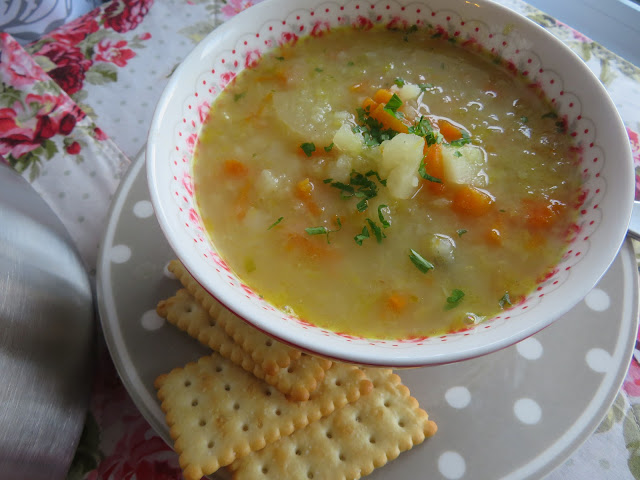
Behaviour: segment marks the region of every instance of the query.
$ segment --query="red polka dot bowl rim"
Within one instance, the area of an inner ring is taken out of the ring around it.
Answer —
[[[146,160],[148,183],[156,216],[172,249],[198,282],[225,306],[258,329],[282,341],[312,353],[339,360],[366,365],[409,367],[442,364],[469,359],[507,347],[545,328],[581,301],[610,267],[625,237],[634,198],[634,174],[631,153],[624,126],[607,92],[582,60],[549,32],[511,10],[487,1],[468,2],[463,0],[377,1],[267,0],[248,9],[217,28],[202,41],[175,70],[158,103],[148,137]],[[582,153],[583,197],[573,238],[560,262],[524,301],[466,331],[436,337],[393,339],[370,339],[326,330],[275,308],[250,288],[226,264],[205,232],[194,197],[192,171],[193,152],[199,132],[214,99],[239,72],[256,62],[264,52],[279,44],[294,42],[302,35],[313,35],[341,25],[363,28],[379,25],[392,27],[415,25],[432,29],[455,42],[476,44],[500,57],[505,65],[551,100]]]

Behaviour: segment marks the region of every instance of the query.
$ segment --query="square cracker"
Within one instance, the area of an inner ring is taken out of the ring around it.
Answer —
[[[303,354],[297,359],[292,361],[288,368],[279,368],[274,375],[268,375],[262,368],[253,361],[252,357],[236,344],[218,324],[216,319],[210,316],[203,306],[185,289],[180,289],[173,297],[160,301],[156,309],[157,313],[166,320],[202,343],[261,379],[274,386],[291,400],[298,401],[307,400],[312,392],[316,389],[325,376],[325,371],[331,367],[332,361]],[[263,335],[266,342],[268,337]]]
[[[231,466],[234,480],[273,480],[296,479],[331,480],[354,480],[366,475],[397,457],[403,451],[408,450],[436,432],[437,425],[428,419],[427,413],[419,407],[417,399],[411,397],[407,387],[400,383],[400,377],[389,370],[368,368],[364,370],[375,385],[371,393],[296,432],[289,436],[267,446],[263,449],[235,461]]]
[[[209,312],[212,317],[217,319],[218,325],[246,352],[251,355],[255,363],[261,366],[267,375],[274,375],[279,368],[288,368],[292,360],[300,357],[301,351],[272,339],[249,325],[239,317],[235,315],[209,294],[191,275],[179,260],[171,260],[168,268],[178,279],[182,284]]]
[[[335,364],[326,373],[324,381],[306,402],[291,402],[280,392],[216,353],[160,376],[156,379],[155,385],[170,432],[186,480],[197,480],[240,458],[300,429],[370,392],[373,387],[371,382],[360,368],[344,364]]]

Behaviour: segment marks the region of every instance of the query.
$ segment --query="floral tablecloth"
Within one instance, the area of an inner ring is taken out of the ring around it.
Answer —
[[[260,0],[112,0],[82,16],[40,36],[33,43],[20,42],[5,30],[0,37],[0,158],[26,177],[61,219],[76,242],[89,273],[95,274],[96,257],[111,199],[130,162],[143,148],[155,105],[171,73],[188,52],[212,29]],[[89,414],[68,479],[182,479],[176,456],[146,422],[133,403],[119,379],[101,338]],[[640,479],[640,353],[637,349],[621,392],[598,429],[570,459],[547,478],[552,479]],[[564,41],[583,58],[608,89],[625,122],[638,170],[640,159],[640,69],[577,32],[519,0],[499,0],[503,4],[531,18]],[[608,451],[607,460],[600,453]]]

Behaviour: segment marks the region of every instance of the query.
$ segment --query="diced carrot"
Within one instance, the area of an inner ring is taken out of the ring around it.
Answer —
[[[375,119],[379,121],[386,129],[390,129],[400,133],[408,133],[408,126],[400,120],[387,111],[384,110],[384,104],[378,104],[374,110],[370,112],[370,116]]]
[[[252,184],[250,180],[246,180],[243,186],[239,189],[238,194],[236,198],[234,203],[234,207],[237,219],[241,221],[245,217],[250,205],[250,201],[249,195],[252,188]]]
[[[379,104],[372,99],[373,98],[367,97],[366,97],[362,103],[362,107],[365,111],[369,113],[375,110],[375,109],[378,105]]]
[[[296,197],[302,201],[313,216],[318,216],[322,213],[322,209],[318,205],[312,198],[312,193],[314,189],[313,183],[307,178],[297,183],[295,189],[295,193]]]
[[[458,214],[478,217],[487,213],[490,209],[494,201],[493,197],[489,193],[469,185],[464,185],[456,190],[453,196],[451,208]]]
[[[557,201],[544,199],[545,200],[524,200],[523,204],[525,211],[525,217],[527,226],[531,229],[546,229],[551,227],[559,218],[559,217],[566,207],[563,203]]]
[[[405,294],[401,294],[394,291],[387,299],[386,303],[389,309],[396,313],[402,313],[407,306],[408,302],[408,296]]]
[[[459,128],[448,121],[443,119],[438,120],[438,124],[440,131],[447,143],[449,143],[456,140],[461,139],[463,135],[461,130]]]
[[[386,89],[380,89],[374,94],[373,99],[374,101],[380,104],[387,104],[393,96],[394,93],[390,90]]]
[[[442,151],[442,145],[437,143],[428,146],[426,142],[423,151],[424,157],[423,161],[425,165],[425,170],[427,174],[442,181],[442,183],[432,182],[434,181],[425,180],[428,190],[435,194],[441,194],[445,192],[444,175],[444,169]]]
[[[333,257],[335,251],[329,249],[330,245],[327,244],[324,235],[319,235],[314,237],[304,236],[298,233],[289,233],[285,245],[285,249],[290,252],[300,254],[306,259],[314,261],[326,259]]]
[[[237,160],[233,159],[229,159],[224,162],[223,166],[223,170],[224,174],[230,177],[241,178],[247,175],[249,170],[247,166],[241,162]]]

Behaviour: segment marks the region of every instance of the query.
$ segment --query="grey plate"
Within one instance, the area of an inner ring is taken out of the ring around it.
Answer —
[[[638,278],[632,244],[627,241],[609,271],[583,301],[547,329],[513,347],[477,359],[456,364],[401,371],[402,378],[439,427],[437,435],[371,475],[371,479],[448,479],[471,478],[481,480],[540,478],[567,459],[594,430],[613,401],[625,377],[636,338],[638,311]],[[131,396],[147,420],[168,443],[172,444],[153,386],[156,377],[208,353],[207,349],[157,316],[154,309],[158,301],[173,295],[180,285],[165,268],[174,256],[156,221],[147,188],[143,156],[133,164],[114,201],[100,255],[98,269],[98,296],[101,321],[111,354],[121,377]]]

